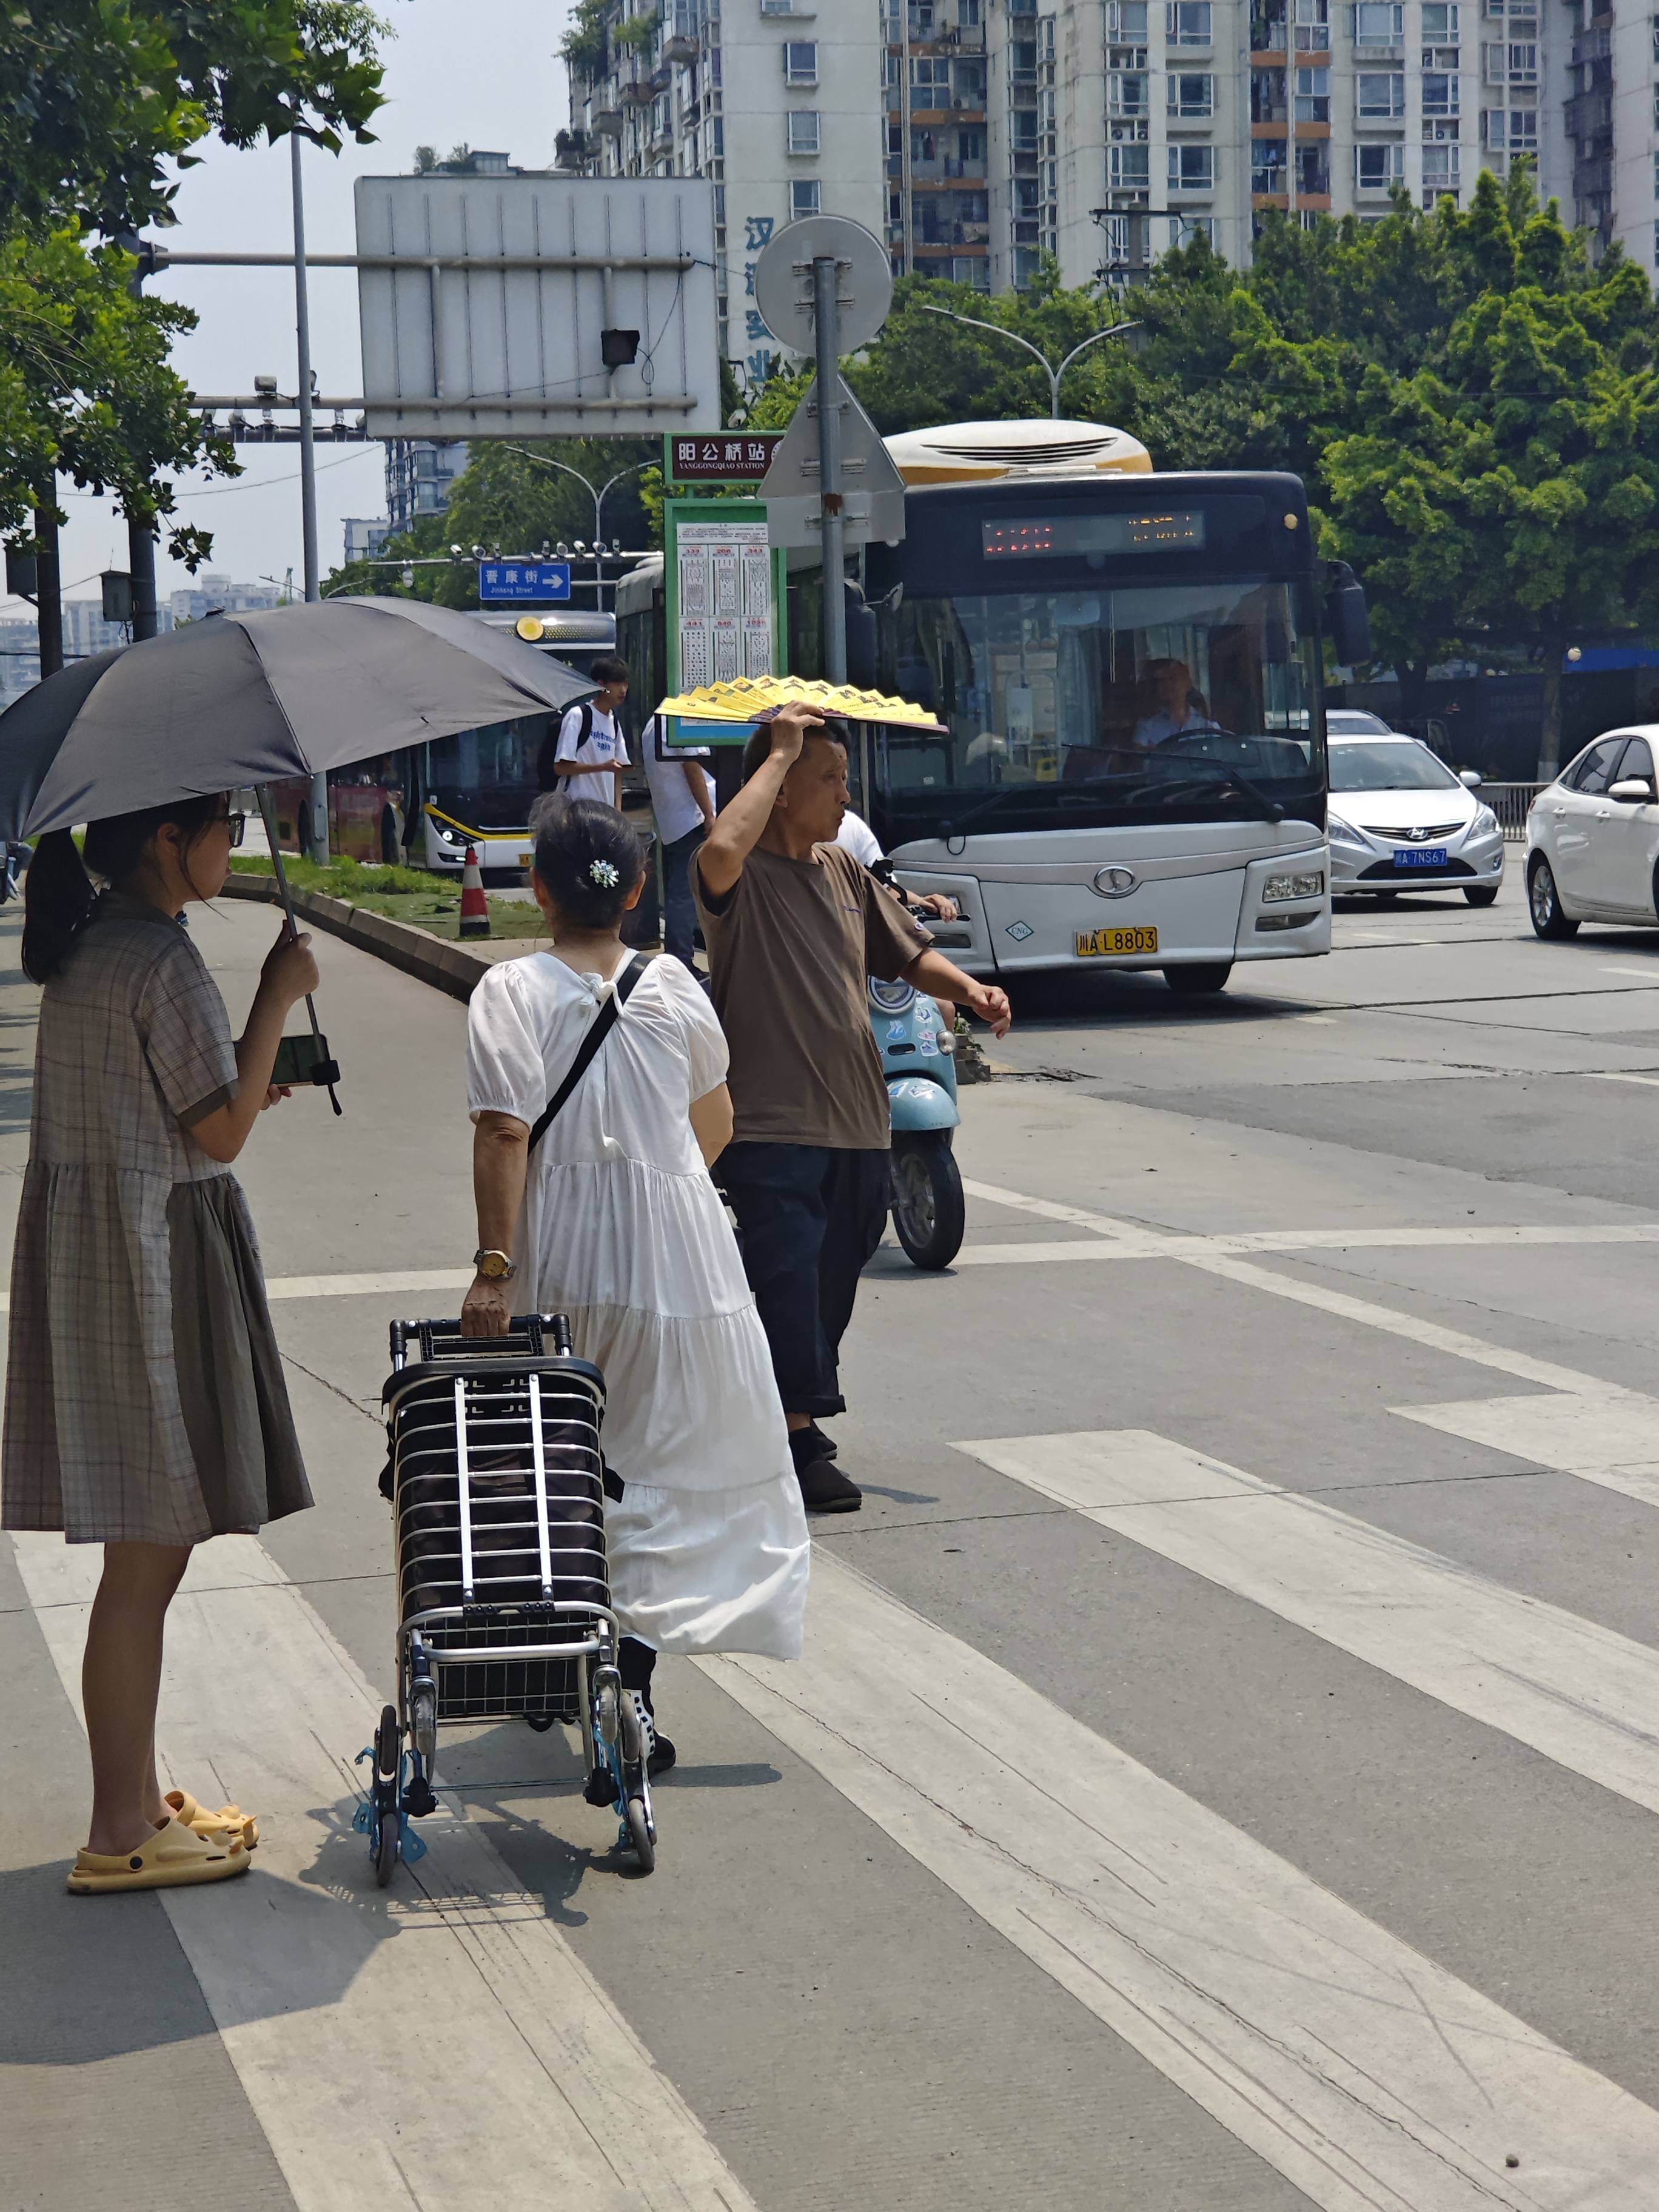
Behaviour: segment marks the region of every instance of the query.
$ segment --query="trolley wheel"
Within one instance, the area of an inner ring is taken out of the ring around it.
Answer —
[[[398,1711],[394,1705],[388,1705],[384,1707],[374,1740],[375,1771],[377,1776],[395,1784],[398,1777],[401,1759],[402,1734]]]
[[[375,1854],[374,1867],[377,1887],[384,1888],[390,1885],[401,1854],[401,1814],[395,1808],[382,1809],[380,1816],[378,1847]]]
[[[961,1178],[947,1133],[903,1134],[893,1139],[891,1167],[893,1222],[902,1245],[913,1263],[924,1269],[937,1270],[948,1267],[959,1251],[965,1229],[965,1206]]]
[[[436,1722],[436,1694],[434,1686],[428,1683],[420,1683],[410,1692],[410,1733],[415,1748],[423,1762],[429,1765],[435,1758]]]
[[[641,1874],[648,1875],[655,1869],[655,1847],[645,1805],[640,1798],[630,1796],[626,1803],[626,1818],[630,1845],[637,1858]]]
[[[621,1722],[620,1716],[622,1702],[615,1682],[608,1682],[601,1686],[595,1697],[595,1724],[597,1735],[606,1745],[614,1745],[617,1742]]]
[[[546,1733],[555,1726],[556,1716],[526,1713],[524,1717],[526,1724],[533,1732]]]

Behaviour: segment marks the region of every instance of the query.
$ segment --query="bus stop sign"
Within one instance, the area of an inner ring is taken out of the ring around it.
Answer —
[[[571,595],[571,567],[568,562],[483,562],[478,568],[478,595],[481,605],[516,604],[537,605],[568,602]]]

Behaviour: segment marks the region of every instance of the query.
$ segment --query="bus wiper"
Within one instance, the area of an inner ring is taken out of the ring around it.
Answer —
[[[1254,801],[1260,809],[1263,818],[1274,825],[1285,819],[1285,809],[1282,803],[1270,798],[1261,787],[1234,768],[1217,763],[1218,780],[1212,781],[1202,777],[1188,776],[1166,783],[1154,779],[1148,780],[1127,797],[1134,799],[1156,793],[1164,796],[1195,790],[1219,790],[1231,785]]]
[[[1012,798],[1029,799],[1038,791],[1054,791],[1056,807],[1087,803],[1083,787],[1071,787],[1069,798],[1062,796],[1069,788],[1060,784],[1009,784],[999,787],[969,809],[964,814],[941,822],[938,834],[945,842],[962,836],[969,824],[984,814],[996,810],[1003,802]]]

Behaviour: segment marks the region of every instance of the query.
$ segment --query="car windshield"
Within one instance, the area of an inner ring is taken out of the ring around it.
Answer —
[[[932,597],[908,593],[883,626],[881,688],[927,706],[949,729],[948,736],[920,735],[890,725],[879,731],[875,800],[892,842],[978,824],[991,831],[1188,818],[1235,818],[1317,802],[1324,785],[1315,636],[1296,585],[1261,577],[1129,587]]]
[[[1459,779],[1427,749],[1414,740],[1363,742],[1334,740],[1330,748],[1330,788],[1333,793],[1395,791],[1436,791],[1461,787]]]

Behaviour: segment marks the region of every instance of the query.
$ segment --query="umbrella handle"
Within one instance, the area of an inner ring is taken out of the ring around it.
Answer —
[[[256,794],[273,864],[275,877],[290,940],[297,939],[299,933],[290,888],[285,874],[275,817],[267,786],[256,787]],[[312,994],[306,994],[306,1003],[313,1038],[321,1047],[323,1040]],[[343,1114],[332,1079],[326,1084],[334,1115],[339,1116]]]

